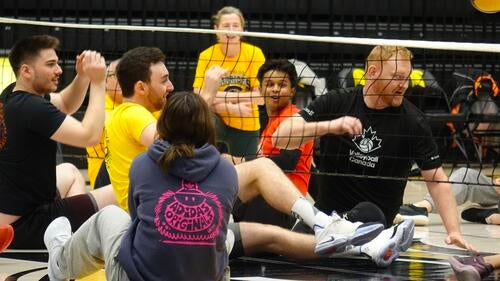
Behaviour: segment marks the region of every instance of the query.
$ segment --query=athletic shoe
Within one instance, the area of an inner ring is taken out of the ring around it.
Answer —
[[[45,245],[49,252],[48,271],[49,280],[54,281],[62,281],[67,279],[68,277],[63,274],[60,269],[58,263],[62,257],[61,256],[61,251],[63,246],[71,237],[71,225],[69,221],[66,217],[58,217],[50,223],[45,232],[44,237],[44,241]]]
[[[5,225],[0,225],[0,253],[2,252],[9,246],[13,239],[14,235],[14,231],[11,225],[7,224]]]
[[[229,256],[233,248],[235,241],[235,237],[234,232],[230,229],[228,228],[227,230],[226,239],[225,243],[228,256]]]
[[[360,252],[368,256],[378,267],[386,267],[392,263],[397,258],[401,252],[405,252],[410,246],[413,240],[414,230],[415,224],[413,220],[404,220],[403,222],[382,231],[376,238],[360,247]]]
[[[478,208],[472,207],[473,208],[466,209],[462,211],[461,215],[462,219],[466,220],[466,221],[478,223],[487,224],[486,219],[487,218],[492,215],[498,213],[498,208],[490,208],[486,209],[482,208]]]
[[[476,255],[478,256],[467,257],[463,257],[453,256],[449,258],[449,261],[453,270],[454,270],[457,280],[462,281],[479,281],[486,277],[490,275],[493,270],[493,265],[486,263],[482,256]]]
[[[392,227],[390,228],[394,228],[394,234],[392,237],[396,238],[397,243],[397,247],[400,252],[404,252],[408,250],[408,249],[411,245],[412,244],[415,231],[415,222],[412,220],[405,220],[399,224]]]
[[[416,226],[425,226],[429,224],[428,212],[426,208],[422,207],[418,207],[412,204],[407,204],[402,206],[401,205],[399,212],[396,216],[394,220],[394,223],[400,223],[404,221],[405,220],[410,219],[414,221]]]
[[[335,253],[341,253],[351,246],[356,246],[364,244],[373,239],[385,228],[381,223],[364,223],[358,222],[354,223],[341,218],[335,213],[331,215],[332,222],[323,229],[317,225],[314,227],[316,239],[315,254],[322,256],[330,256]]]

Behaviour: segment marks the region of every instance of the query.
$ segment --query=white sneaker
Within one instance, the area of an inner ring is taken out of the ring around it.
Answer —
[[[44,241],[45,245],[49,252],[48,271],[49,280],[54,281],[61,281],[65,280],[70,277],[65,275],[61,271],[59,267],[58,262],[60,260],[62,247],[71,237],[71,225],[69,221],[66,217],[58,217],[50,223],[45,232],[44,237]]]
[[[235,240],[235,236],[232,230],[228,228],[227,231],[225,244],[226,246],[227,253],[229,256],[234,246]]]
[[[413,220],[404,220],[404,221],[393,227],[396,229],[394,237],[399,237],[398,240],[397,246],[399,251],[401,252],[405,252],[411,245],[412,244],[415,231],[415,221]]]
[[[341,218],[335,213],[331,216],[332,221],[324,229],[317,225],[314,226],[316,240],[315,253],[320,256],[330,256],[335,253],[341,253],[351,246],[356,246],[364,244],[373,239],[385,228],[381,223],[363,223],[359,222],[353,223]]]
[[[407,250],[411,244],[413,239],[415,222],[412,220],[404,220],[403,222],[381,232],[376,238],[360,247],[360,252],[370,257],[375,264],[380,267],[386,267],[389,265],[399,256],[400,252],[403,252]]]

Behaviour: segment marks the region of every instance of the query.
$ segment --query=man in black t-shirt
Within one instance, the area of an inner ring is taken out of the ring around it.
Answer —
[[[11,224],[15,232],[11,248],[44,248],[43,234],[48,224],[55,218],[61,216],[69,217],[74,227],[78,228],[83,222],[100,208],[115,202],[111,186],[87,195],[83,189],[71,188],[71,183],[64,185],[62,176],[72,178],[67,172],[73,170],[63,165],[57,169],[63,173],[56,172],[56,148],[57,142],[79,147],[94,145],[99,139],[104,122],[104,106],[105,64],[104,59],[99,53],[92,51],[85,51],[76,58],[77,75],[71,84],[64,90],[57,94],[52,93],[56,90],[62,72],[55,49],[59,43],[57,38],[45,34],[22,39],[14,45],[9,55],[9,59],[16,76],[16,83],[5,89],[0,98],[0,224]],[[81,106],[90,84],[89,103],[84,117],[81,122],[69,116]]]
[[[321,211],[330,212],[334,209],[338,212],[343,212],[364,201],[371,201],[383,210],[386,218],[387,225],[391,225],[402,201],[408,175],[413,161],[417,163],[421,169],[429,191],[436,203],[448,234],[444,242],[470,250],[474,248],[461,236],[455,202],[448,179],[442,168],[436,145],[432,137],[430,128],[421,111],[403,97],[408,85],[408,80],[411,70],[411,52],[404,47],[388,46],[377,46],[371,52],[366,61],[366,82],[364,87],[335,91],[320,97],[293,117],[282,123],[277,131],[281,131],[281,138],[273,137],[273,141],[277,147],[292,149],[313,138],[320,137],[320,171],[324,173],[320,178],[320,188],[316,205]],[[283,137],[284,132],[289,132],[289,138]]]

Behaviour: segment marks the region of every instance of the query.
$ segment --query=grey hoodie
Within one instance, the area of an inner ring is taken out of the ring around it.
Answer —
[[[130,279],[134,281],[175,280],[221,280],[228,260],[225,244],[228,220],[238,191],[236,171],[232,164],[221,158],[219,152],[211,145],[207,144],[197,149],[193,158],[182,157],[172,161],[168,175],[162,172],[157,162],[161,155],[171,147],[167,141],[156,141],[149,147],[148,151],[135,158],[130,168],[129,207],[132,223],[121,244],[118,259]]]

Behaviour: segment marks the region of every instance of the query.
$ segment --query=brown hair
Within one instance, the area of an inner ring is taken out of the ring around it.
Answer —
[[[182,157],[194,157],[194,149],[202,146],[207,143],[215,145],[215,129],[210,110],[204,99],[200,95],[189,92],[176,92],[168,95],[166,103],[158,120],[157,127],[158,135],[160,139],[168,141],[171,147],[165,151],[163,155],[159,158],[158,163],[164,172],[168,173],[171,162],[177,158]]]
[[[118,81],[124,97],[131,97],[134,93],[134,86],[139,81],[150,82],[151,71],[150,69],[151,65],[165,61],[165,56],[159,48],[153,47],[137,47],[126,52],[122,57],[116,67],[116,73]]]
[[[59,46],[59,40],[55,37],[48,35],[35,35],[22,39],[14,44],[10,52],[9,57],[9,61],[14,72],[16,77],[18,77],[21,66],[28,61],[33,59],[39,55],[40,50],[49,49],[57,49]]]
[[[238,8],[231,6],[226,6],[222,8],[216,13],[216,14],[212,16],[213,23],[216,27],[217,26],[220,24],[220,20],[222,16],[231,14],[235,14],[239,16],[241,23],[241,24],[243,28],[245,24],[245,20],[244,17],[242,13]]]

